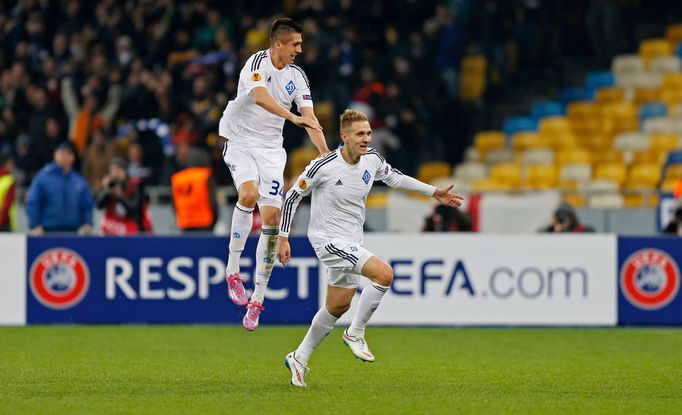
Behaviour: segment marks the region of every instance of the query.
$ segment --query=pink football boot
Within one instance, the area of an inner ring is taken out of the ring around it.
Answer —
[[[260,313],[265,309],[262,305],[256,301],[252,301],[248,303],[246,313],[242,321],[244,328],[250,331],[254,331],[258,327],[259,323],[259,319]]]
[[[237,273],[227,276],[228,291],[228,295],[231,300],[238,306],[243,306],[247,305],[248,301],[248,297],[244,288],[242,280]]]

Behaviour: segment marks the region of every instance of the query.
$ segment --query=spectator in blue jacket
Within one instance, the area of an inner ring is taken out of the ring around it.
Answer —
[[[59,145],[54,152],[53,161],[40,170],[34,178],[29,188],[25,207],[32,235],[37,236],[53,232],[77,232],[81,234],[88,234],[92,233],[93,213],[93,198],[85,178],[73,169],[75,158],[75,152],[70,143],[66,142]]]

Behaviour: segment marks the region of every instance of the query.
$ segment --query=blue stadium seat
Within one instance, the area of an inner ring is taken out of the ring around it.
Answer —
[[[593,100],[594,91],[589,91],[583,88],[579,87],[569,87],[561,90],[560,95],[560,100],[562,104],[566,105],[572,102],[577,101],[589,101]]]
[[[531,111],[532,117],[538,120],[544,117],[549,116],[564,116],[564,106],[560,102],[556,101],[541,101],[533,104]]]
[[[676,55],[682,59],[682,42],[679,42],[676,48]]]
[[[639,116],[640,121],[640,125],[644,125],[645,120],[651,117],[663,117],[667,116],[667,104],[655,102],[651,103],[643,104],[640,109]]]
[[[682,150],[678,151],[675,151],[669,152],[665,163],[666,167],[667,165],[678,164],[682,164]]]
[[[586,89],[589,91],[595,91],[600,88],[605,87],[610,87],[615,85],[615,78],[613,74],[609,71],[593,71],[588,74],[586,78]]]
[[[530,117],[508,117],[504,122],[503,126],[503,130],[507,136],[508,140],[514,133],[521,131],[537,131],[537,121]]]

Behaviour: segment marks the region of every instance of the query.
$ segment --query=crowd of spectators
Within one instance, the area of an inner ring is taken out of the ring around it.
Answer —
[[[485,55],[489,61],[488,87],[478,106],[507,94],[511,83],[531,74],[552,74],[560,63],[559,52],[586,52],[574,44],[588,45],[587,36],[573,35],[567,43],[562,32],[586,33],[584,26],[591,3],[628,3],[611,1],[467,0],[334,0],[227,1],[119,0],[12,0],[0,2],[0,148],[13,155],[18,186],[27,187],[38,170],[51,161],[58,144],[71,140],[77,154],[75,168],[84,174],[94,193],[98,190],[112,157],[124,157],[130,178],[144,178],[147,183],[169,185],[172,173],[193,163],[186,154],[212,160],[217,184],[229,184],[229,175],[220,158],[217,124],[227,100],[235,95],[238,72],[244,60],[256,51],[268,47],[269,24],[275,16],[287,15],[304,24],[304,52],[298,62],[307,72],[316,102],[331,102],[336,112],[353,104],[370,111],[378,144],[400,169],[412,174],[419,162],[437,159],[458,162],[474,130],[485,126],[472,125],[471,108],[458,101],[458,75],[462,57],[472,53]],[[302,144],[305,139],[299,129],[285,129],[287,151]],[[331,145],[336,138],[333,127],[326,132]]]

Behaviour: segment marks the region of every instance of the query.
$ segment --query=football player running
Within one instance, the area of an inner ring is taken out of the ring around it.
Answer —
[[[280,223],[279,236],[278,259],[285,266],[291,258],[291,249],[288,239],[291,224],[297,207],[302,197],[312,193],[311,213],[308,237],[320,261],[328,267],[328,281],[326,303],[316,314],[307,333],[298,348],[286,356],[285,363],[291,372],[291,383],[296,386],[306,386],[304,378],[308,370],[308,360],[315,349],[330,332],[339,318],[349,309],[361,276],[371,280],[360,295],[358,308],[350,326],[344,331],[342,339],[358,359],[370,362],[375,360],[365,338],[365,327],[393,280],[393,271],[390,265],[363,247],[363,226],[365,219],[366,199],[375,180],[381,180],[390,186],[420,193],[431,196],[444,205],[459,207],[463,200],[462,196],[450,192],[453,186],[440,189],[412,178],[391,167],[377,151],[369,146],[372,132],[366,115],[356,110],[347,110],[340,116],[342,147],[310,163],[286,195]]]

